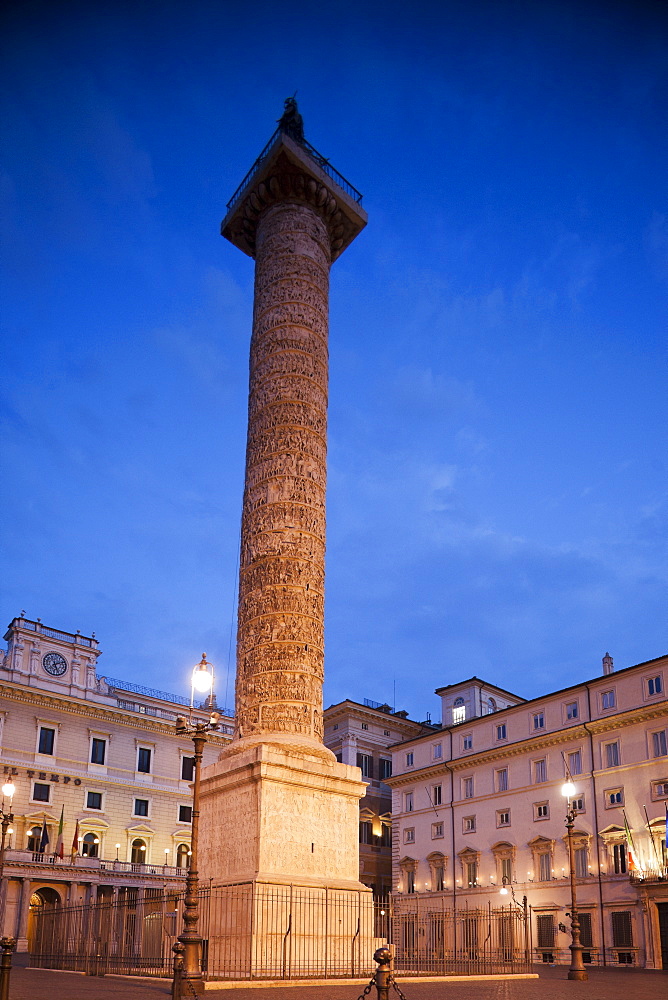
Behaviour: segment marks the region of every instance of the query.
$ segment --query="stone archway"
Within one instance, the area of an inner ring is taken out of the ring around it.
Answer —
[[[35,917],[36,913],[46,906],[60,905],[62,901],[60,894],[51,887],[47,886],[34,890],[31,896],[29,909],[27,935],[29,952],[33,951],[33,941]]]

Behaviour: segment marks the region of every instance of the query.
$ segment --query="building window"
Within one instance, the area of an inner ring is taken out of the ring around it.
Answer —
[[[149,800],[141,798],[135,798],[134,803],[134,815],[138,817],[148,817],[149,813]]]
[[[392,847],[392,826],[388,823],[383,823],[381,827],[381,831],[380,844],[381,847]]]
[[[413,752],[409,752],[407,753],[406,754],[406,766],[411,767],[414,765],[414,756]]]
[[[500,741],[507,739],[507,729],[506,724],[501,724],[496,726],[496,739]]]
[[[364,730],[368,730],[368,728],[369,728],[367,723],[361,723],[361,729]]]
[[[151,759],[152,753],[151,749],[144,747],[139,747],[137,751],[137,771],[143,773],[151,773]]]
[[[466,720],[466,711],[464,699],[458,696],[453,703],[452,712],[452,716],[453,724],[457,724]]]
[[[192,823],[192,806],[188,805],[179,805],[178,817],[178,821],[182,823]]]
[[[537,914],[537,920],[538,942],[538,948],[554,948],[555,944],[555,917],[551,914]]]
[[[381,781],[385,780],[387,778],[391,777],[392,773],[392,761],[389,759],[380,758],[379,763],[379,777]]]
[[[415,842],[415,828],[408,828],[404,830],[404,844],[411,844]]]
[[[442,804],[442,787],[440,783],[436,785],[432,786],[432,802],[434,806],[438,806]]]
[[[500,858],[500,866],[501,882],[505,879],[508,883],[512,882],[512,858],[508,857]]]
[[[473,777],[465,777],[462,782],[463,792],[463,797],[466,799],[471,799],[474,795],[474,781]]]
[[[534,783],[544,783],[547,779],[546,759],[545,758],[534,761]]]
[[[135,838],[132,842],[131,849],[131,863],[136,864],[141,864],[145,862],[146,858],[146,842],[139,838]]]
[[[433,746],[433,759],[442,759],[442,744],[438,743]]]
[[[27,850],[34,853],[39,852],[41,842],[42,828],[39,826],[35,826],[28,831]]]
[[[406,874],[407,893],[411,894],[415,892],[415,874],[413,870],[409,870]]]
[[[336,760],[338,763],[342,763],[342,752],[337,752],[335,756],[336,756]]]
[[[477,883],[477,868],[478,866],[477,861],[471,861],[466,863],[466,876],[468,887],[474,887]]]
[[[575,859],[575,876],[580,879],[588,877],[588,851],[586,847],[580,847],[575,849],[574,853]]]
[[[473,743],[473,738],[472,734],[468,734],[462,737],[462,745],[463,751],[467,751],[472,749]]]
[[[613,868],[615,874],[627,874],[627,851],[626,844],[622,842],[619,843],[614,844],[612,853],[613,857]]]
[[[571,776],[582,774],[582,755],[579,749],[568,754],[568,770]]]
[[[613,911],[611,915],[612,919],[613,943],[613,947],[633,947],[632,926],[632,919],[630,911]]]
[[[360,844],[370,845],[373,844],[373,829],[371,821],[360,821],[359,826],[359,840]]]
[[[609,710],[616,707],[616,698],[614,690],[608,690],[601,693],[601,706],[602,710]]]
[[[606,808],[612,808],[624,805],[624,799],[623,788],[609,789],[604,792]]]
[[[543,853],[539,855],[539,881],[548,881],[552,879],[551,860],[551,855],[548,853]]]
[[[547,802],[534,803],[534,820],[540,820],[549,818],[549,802],[545,801]]]
[[[487,703],[488,713],[491,714],[497,711],[497,703],[493,697],[489,697]]]
[[[576,813],[585,813],[585,799],[584,795],[580,795],[572,800],[571,805],[572,811]]]
[[[444,870],[443,865],[439,865],[434,868],[433,874],[434,884],[434,890],[437,892],[441,892],[445,889]]]
[[[509,786],[508,781],[508,768],[501,768],[496,771],[496,783],[497,791],[500,792],[507,791]]]
[[[54,754],[55,738],[55,730],[47,727],[41,726],[39,730],[38,751],[39,754],[48,755],[52,756]]]
[[[102,792],[87,791],[86,802],[86,809],[101,810],[102,808]]]
[[[334,732],[335,731],[338,730],[339,726],[339,724],[334,724],[332,728]]]
[[[89,832],[83,836],[81,843],[81,855],[84,857],[95,858],[99,856],[99,838],[95,833]]]
[[[442,822],[436,822],[438,823],[433,823],[431,828],[432,832],[432,839],[439,839],[443,838],[444,834],[444,827]]]
[[[578,702],[574,701],[566,704],[566,716],[567,720],[574,720],[579,717]]]
[[[617,767],[620,763],[619,742],[615,741],[604,745],[605,768]]]
[[[658,695],[662,693],[663,688],[661,675],[657,675],[647,679],[647,691],[649,696]]]
[[[91,741],[90,762],[97,765],[104,765],[106,758],[106,740],[93,737]]]
[[[534,714],[533,717],[533,727],[534,731],[543,729],[545,725],[544,717],[544,713],[542,711]]]
[[[587,912],[580,912],[578,913],[580,925],[580,939],[583,946],[588,949],[593,947],[592,922],[592,914]]]
[[[411,790],[411,792],[406,792],[404,798],[404,808],[405,812],[409,812],[413,811],[414,805],[414,794]]]
[[[651,788],[652,799],[659,799],[668,797],[668,780],[664,779],[653,783]]]
[[[181,759],[181,779],[190,782],[194,780],[195,757],[183,756]]]
[[[361,753],[357,753],[356,762],[357,760],[357,766],[361,769],[363,778],[372,779],[372,755]]]
[[[652,754],[654,758],[666,756],[668,752],[667,744],[666,730],[651,733],[652,739]]]
[[[511,825],[510,820],[510,810],[505,809],[497,811],[496,816],[497,821],[496,823],[497,827],[507,827]]]
[[[476,817],[474,816],[463,817],[463,832],[466,833],[475,832],[476,828]]]
[[[388,736],[388,738],[391,734],[390,730],[384,729],[383,732],[384,736]]]
[[[189,868],[189,861],[191,852],[189,846],[186,844],[182,843],[177,846],[176,862],[177,868]]]
[[[33,801],[48,803],[51,801],[51,785],[49,784],[38,782],[33,782],[32,795],[31,797]]]

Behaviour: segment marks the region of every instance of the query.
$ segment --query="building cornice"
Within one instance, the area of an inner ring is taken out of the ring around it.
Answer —
[[[93,702],[79,700],[71,696],[66,697],[34,688],[28,688],[0,681],[0,698],[35,706],[48,706],[53,710],[125,726],[132,729],[177,737],[173,723],[150,716],[127,713],[120,709],[100,705]],[[225,746],[230,740],[214,732],[207,735],[207,740],[218,746]]]

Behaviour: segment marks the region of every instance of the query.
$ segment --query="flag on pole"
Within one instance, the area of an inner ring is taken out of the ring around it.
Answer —
[[[63,835],[64,817],[64,804],[61,808],[61,814],[58,831],[58,834],[54,853],[62,860],[64,855]]]
[[[42,830],[40,842],[39,853],[43,854],[45,852],[50,840],[47,828],[46,822],[46,818],[44,817]]]
[[[76,855],[78,851],[79,829],[79,822],[77,819],[76,823],[74,837],[73,839],[71,852],[72,856]]]
[[[637,861],[635,848],[631,832],[626,815],[624,810],[624,821],[627,844],[628,864],[629,871],[632,872],[637,869]]]

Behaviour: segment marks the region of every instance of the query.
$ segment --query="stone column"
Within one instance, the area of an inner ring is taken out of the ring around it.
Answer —
[[[18,902],[17,910],[18,914],[16,935],[17,941],[17,952],[27,952],[28,944],[27,934],[30,903],[32,892],[32,884],[30,880],[26,878],[21,880],[21,890]]]
[[[322,685],[324,673],[324,572],[328,350],[327,346],[330,239],[324,220],[312,206],[287,201],[268,207],[257,224],[254,318],[250,363],[249,423],[242,528],[237,655],[236,707],[239,736],[250,736],[262,733],[293,733],[322,740]]]

